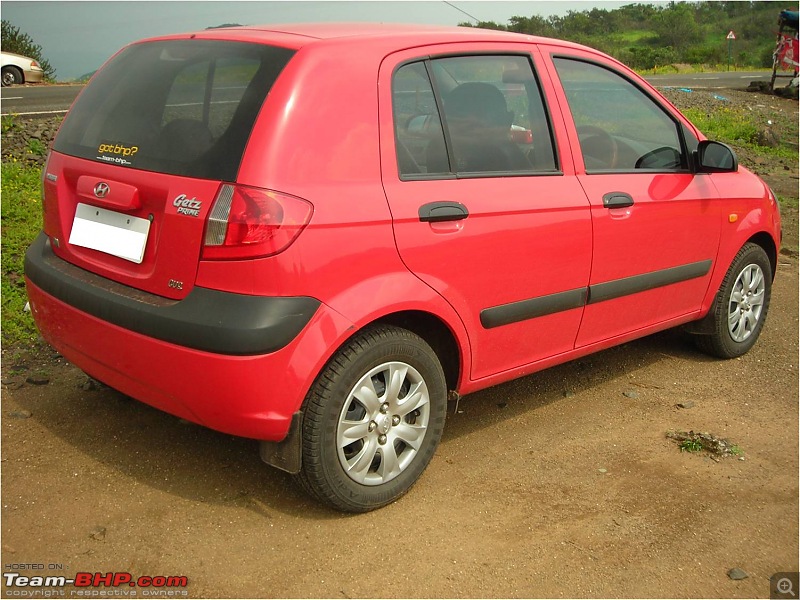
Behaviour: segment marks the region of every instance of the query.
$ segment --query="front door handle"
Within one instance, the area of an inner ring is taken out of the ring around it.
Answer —
[[[455,202],[432,202],[420,206],[418,213],[420,222],[437,222],[452,221],[466,219],[469,215],[467,207],[461,203]]]
[[[626,208],[634,205],[634,200],[629,194],[622,192],[611,192],[603,195],[603,206],[608,209]]]

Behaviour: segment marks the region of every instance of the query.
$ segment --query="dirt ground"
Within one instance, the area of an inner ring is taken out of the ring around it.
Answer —
[[[798,571],[798,303],[797,210],[789,211],[791,233],[780,259],[769,317],[758,344],[743,358],[720,362],[700,354],[679,331],[665,332],[464,398],[457,413],[449,415],[442,443],[426,473],[408,495],[388,507],[366,515],[346,516],[320,507],[295,488],[289,476],[260,463],[255,442],[223,435],[186,423],[109,390],[93,386],[81,372],[50,351],[30,356],[5,347],[2,364],[2,572],[73,578],[77,572],[128,572],[135,576],[186,576],[188,597],[322,597],[326,598],[501,597],[769,597],[770,577],[777,572]],[[681,451],[665,434],[673,429],[707,432],[727,439],[741,448],[741,455],[722,457]],[[779,195],[797,194],[797,165],[759,164]],[[125,587],[99,590],[117,596],[144,596],[148,589]],[[736,581],[727,574],[736,567],[749,576]],[[22,595],[2,582],[2,597]],[[83,590],[66,587],[66,598]]]

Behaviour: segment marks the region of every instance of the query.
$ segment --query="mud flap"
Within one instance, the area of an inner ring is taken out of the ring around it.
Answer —
[[[688,323],[683,326],[683,330],[694,335],[709,335],[714,333],[715,325],[715,310],[718,299],[718,293],[714,298],[711,304],[711,307],[706,316],[699,320]]]
[[[288,434],[281,442],[260,441],[260,456],[262,461],[274,467],[292,474],[298,474],[301,468],[302,438],[300,431],[302,420],[302,413],[300,410],[293,415]]]

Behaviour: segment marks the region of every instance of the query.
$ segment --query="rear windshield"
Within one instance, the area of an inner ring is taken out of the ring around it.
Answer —
[[[200,40],[175,40],[138,44],[126,48],[95,76],[70,111],[61,128],[53,149],[65,154],[126,167],[199,178],[234,181],[251,130],[260,108],[272,85],[295,51],[287,49],[248,43]]]

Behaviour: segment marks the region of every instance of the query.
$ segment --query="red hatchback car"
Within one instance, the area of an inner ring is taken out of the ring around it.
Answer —
[[[72,107],[59,132],[44,172],[44,230],[27,252],[25,271],[33,315],[44,337],[71,362],[113,388],[175,415],[217,430],[260,440],[262,460],[296,475],[303,487],[319,500],[346,511],[366,511],[389,503],[408,490],[428,465],[443,431],[447,400],[670,327],[686,325],[702,349],[721,358],[742,355],[755,343],[766,319],[780,238],[780,211],[774,195],[760,179],[739,165],[732,150],[705,137],[647,83],[613,58],[573,43],[480,29],[354,24],[322,24],[218,29],[146,40],[124,48],[96,74]]]

